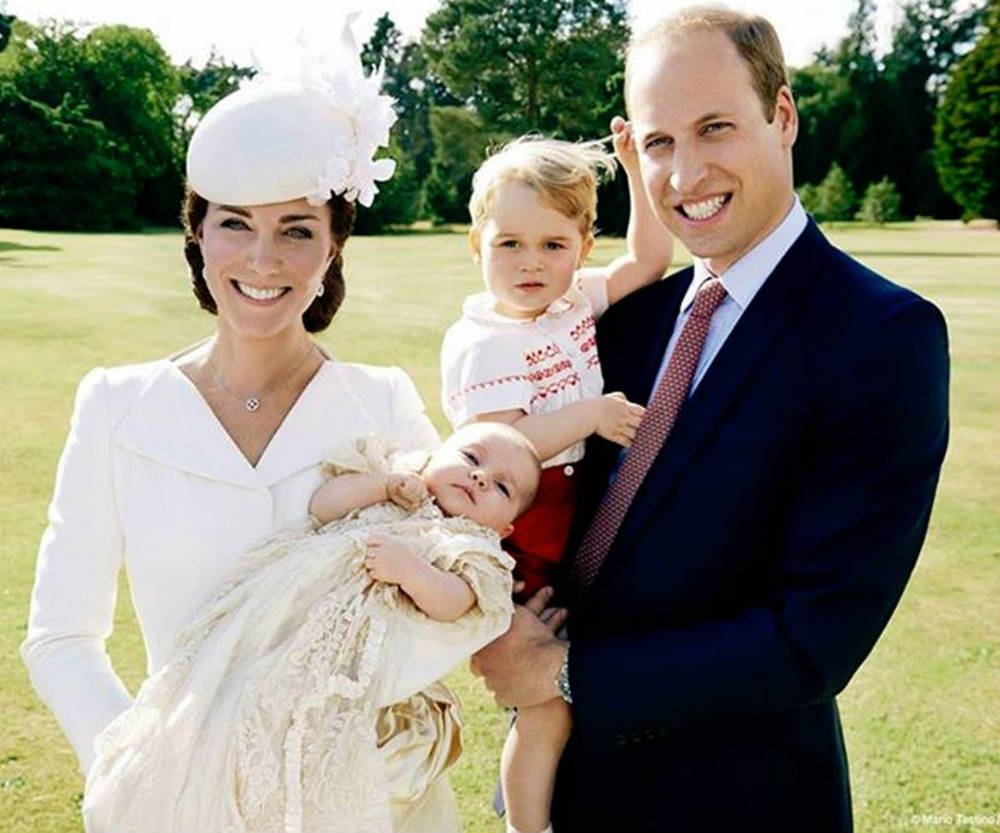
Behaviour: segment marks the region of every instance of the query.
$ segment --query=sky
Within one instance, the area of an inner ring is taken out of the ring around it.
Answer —
[[[255,2],[251,0],[0,0],[0,9],[30,22],[51,18],[94,24],[122,23],[151,29],[177,65],[190,59],[197,65],[204,63],[213,48],[240,65],[251,64],[251,45],[273,41],[290,42],[304,26],[312,35],[326,27],[335,41],[343,14],[361,11],[354,30],[359,43],[367,39],[377,18],[386,11],[408,38],[417,39],[424,18],[438,6],[438,0],[366,0],[280,0],[276,2]],[[756,0],[752,2],[729,1],[729,7],[760,13],[769,18],[776,27],[784,47],[788,65],[799,66],[809,62],[814,51],[823,44],[834,45],[845,32],[847,19],[857,0],[826,0],[817,3],[806,0]],[[628,0],[634,27],[640,27],[675,9],[691,4],[689,0]],[[898,11],[898,0],[878,0],[877,28],[884,44]]]

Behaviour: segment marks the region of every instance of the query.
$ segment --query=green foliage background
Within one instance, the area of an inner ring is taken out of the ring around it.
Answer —
[[[965,209],[968,216],[986,216],[1000,218],[1000,0],[993,0],[988,11],[987,30],[974,49],[959,62],[939,108],[935,127],[936,143],[936,156],[944,187]]]
[[[996,614],[1000,585],[1000,387],[996,384],[1000,353],[1000,235],[988,228],[926,222],[888,225],[884,230],[846,224],[832,231],[834,239],[866,263],[934,300],[949,319],[952,356],[952,437],[928,539],[908,589],[883,638],[841,698],[858,833],[941,830],[995,833],[996,824],[956,822],[957,815],[996,815],[1000,761],[1000,619]],[[105,234],[41,233],[0,229],[0,470],[0,777],[0,827],[7,833],[67,833],[80,829],[78,805],[82,784],[70,749],[50,714],[34,695],[15,652],[24,635],[36,550],[77,383],[89,367],[162,357],[211,333],[212,322],[189,295],[179,233]],[[479,286],[462,234],[411,235],[350,239],[346,249],[347,301],[322,343],[341,359],[402,365],[413,376],[439,429],[445,427],[438,402],[438,349],[444,328],[458,315],[462,297]],[[462,669],[451,677],[465,704],[465,754],[452,777],[467,830],[478,833],[503,829],[488,811],[507,715],[489,702],[478,682]],[[134,688],[143,678],[143,650],[123,579],[109,651],[127,683]],[[594,259],[604,263],[620,252],[621,241],[600,239]],[[739,827],[731,808],[706,808],[719,814],[721,829]],[[680,249],[675,267],[688,259]]]
[[[611,116],[624,112],[623,85],[624,50],[630,36],[626,0],[507,0],[443,0],[427,18],[419,40],[407,41],[387,14],[380,17],[361,55],[367,69],[383,72],[383,88],[395,98],[399,118],[390,152],[399,162],[398,174],[374,209],[359,211],[358,232],[368,234],[427,218],[442,223],[466,221],[471,175],[491,144],[531,131],[571,140],[607,137]],[[213,54],[204,67],[172,66],[151,31],[118,25],[92,29],[54,20],[36,27],[0,14],[0,183],[0,224],[43,229],[103,229],[176,224],[186,143],[199,118],[213,103],[255,72]],[[887,54],[877,53],[874,0],[855,0],[843,39],[818,50],[811,62],[790,72],[800,114],[800,132],[794,151],[797,182],[822,188],[834,166],[842,172],[841,193],[864,194],[868,186],[886,179],[897,189],[901,216],[997,217],[1000,91],[997,62],[1000,0],[902,0]],[[623,233],[627,223],[627,193],[623,179],[600,187],[598,226],[606,232]],[[824,216],[852,217],[853,206]]]
[[[100,26],[82,36],[73,26],[52,22],[38,29],[17,21],[9,47],[0,56],[0,147],[5,161],[0,170],[0,223],[50,229],[97,229],[138,227],[140,217],[148,223],[174,223],[180,198],[178,138],[173,110],[180,91],[177,74],[163,49],[150,31],[121,26]]]

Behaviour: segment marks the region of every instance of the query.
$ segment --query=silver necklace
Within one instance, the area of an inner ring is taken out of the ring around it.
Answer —
[[[247,413],[255,413],[260,409],[263,395],[274,391],[269,390],[270,386],[266,387],[259,392],[245,397],[235,394],[225,383],[210,357],[207,362],[217,385],[231,398],[241,404]],[[287,374],[282,382],[273,386],[273,390],[277,390],[296,375],[316,349],[315,344],[311,343],[302,360],[295,365],[292,371]]]

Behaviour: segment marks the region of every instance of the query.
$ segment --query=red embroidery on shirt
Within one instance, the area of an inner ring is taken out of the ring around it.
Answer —
[[[573,373],[572,375],[540,389],[531,397],[531,404],[541,401],[551,396],[559,393],[569,388],[579,385],[581,381],[579,374]]]
[[[592,332],[595,330],[596,324],[594,317],[592,315],[588,315],[575,325],[570,331],[570,335],[573,340],[579,340],[586,334],[588,330]]]
[[[541,369],[533,371],[528,374],[528,378],[534,383],[548,379],[561,372],[567,370],[572,370],[573,363],[569,358],[565,358],[557,363]]]
[[[524,356],[525,360],[529,366],[537,364],[542,361],[549,359],[561,354],[562,352],[558,345],[553,342],[544,347],[529,351],[525,351]]]
[[[466,395],[474,392],[495,387],[499,385],[516,382],[527,381],[531,381],[528,375],[524,374],[517,374],[497,378],[469,385],[453,394],[449,398],[449,402],[453,402]]]
[[[593,314],[586,314],[570,327],[568,335],[573,344],[564,350],[556,340],[522,352],[526,372],[508,375],[486,380],[469,385],[449,396],[448,401],[453,404],[460,402],[463,398],[508,384],[528,382],[533,388],[530,403],[532,408],[571,389],[584,386],[581,373],[589,374],[596,369],[599,373],[600,363],[596,348],[596,322]]]

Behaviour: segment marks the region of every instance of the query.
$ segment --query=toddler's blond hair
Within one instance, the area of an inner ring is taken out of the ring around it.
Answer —
[[[469,205],[471,218],[470,241],[474,250],[478,250],[481,231],[488,217],[497,189],[507,182],[516,182],[531,188],[545,204],[569,218],[578,221],[581,234],[585,241],[592,238],[596,214],[598,178],[602,173],[612,177],[616,167],[614,154],[606,150],[603,141],[571,142],[528,135],[510,142],[491,154],[482,164],[473,177],[473,190]]]

